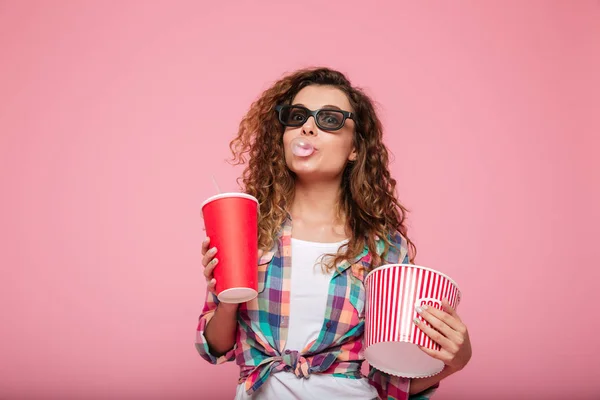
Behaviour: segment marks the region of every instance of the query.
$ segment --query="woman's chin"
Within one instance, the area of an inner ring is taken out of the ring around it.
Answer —
[[[297,176],[300,177],[308,177],[318,175],[319,171],[317,168],[305,166],[297,167],[299,166],[293,166],[289,169]]]
[[[333,172],[313,167],[304,166],[304,167],[289,168],[295,174],[296,178],[302,181],[307,181],[318,182],[336,180],[340,175]]]
[[[309,158],[304,158],[294,157],[288,164],[289,169],[296,174],[311,173],[318,172],[319,169],[317,163],[315,163],[316,160]]]

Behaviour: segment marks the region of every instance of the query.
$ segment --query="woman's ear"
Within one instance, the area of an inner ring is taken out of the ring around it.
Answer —
[[[352,162],[355,161],[356,161],[358,153],[357,155],[356,147],[355,149],[353,146],[353,148],[349,156],[348,155],[348,160]]]

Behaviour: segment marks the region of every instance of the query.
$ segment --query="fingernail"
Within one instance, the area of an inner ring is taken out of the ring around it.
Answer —
[[[417,313],[421,314],[426,307],[427,306],[415,306],[415,309]]]
[[[414,320],[413,318],[413,322],[415,325],[419,325],[420,321],[416,318]]]
[[[211,264],[214,265],[216,265],[218,263],[218,259],[214,258],[215,259],[211,260]]]
[[[210,253],[212,254],[216,254],[217,250],[216,247],[214,247],[210,249]]]
[[[204,244],[207,244],[209,241],[208,237],[206,237],[203,241]]]

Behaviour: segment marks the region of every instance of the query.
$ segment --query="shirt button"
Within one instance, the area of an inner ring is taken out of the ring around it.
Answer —
[[[326,324],[326,328],[328,329],[331,328],[331,324],[332,326],[331,322],[327,322]]]

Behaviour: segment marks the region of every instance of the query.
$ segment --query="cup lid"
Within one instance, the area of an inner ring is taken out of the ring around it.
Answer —
[[[216,200],[224,198],[232,198],[230,197],[244,198],[255,201],[258,205],[258,200],[253,196],[245,193],[235,192],[229,192],[227,193],[222,193],[212,196],[207,199],[202,203],[201,208],[204,208],[205,205]]]

